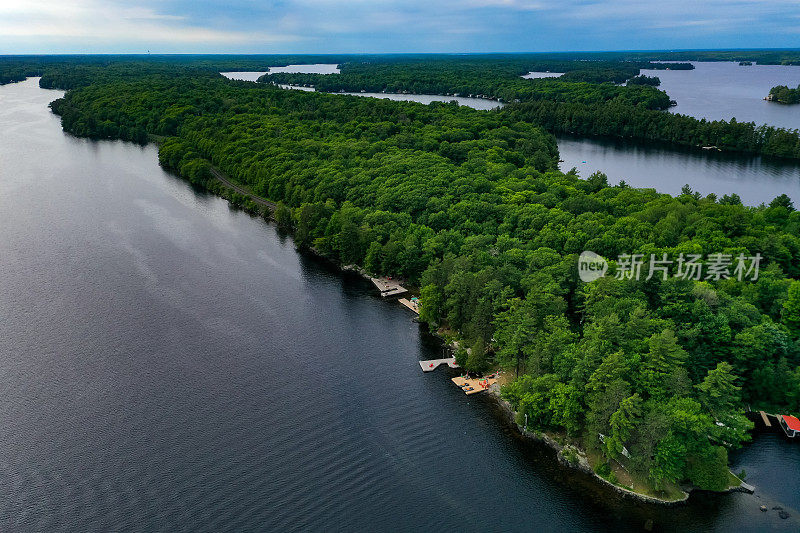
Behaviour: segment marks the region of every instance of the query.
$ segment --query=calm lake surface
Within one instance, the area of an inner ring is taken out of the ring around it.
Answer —
[[[423,375],[416,361],[440,355],[440,343],[422,331],[405,308],[376,296],[369,283],[297,253],[291,241],[265,222],[229,208],[224,200],[195,190],[157,166],[157,149],[120,142],[94,142],[65,135],[46,104],[62,93],[39,89],[36,79],[0,87],[0,426],[0,531],[217,531],[236,530],[637,531],[651,518],[657,531],[800,530],[800,446],[766,435],[734,458],[734,470],[746,469],[757,495],[693,495],[688,505],[670,509],[623,502],[584,477],[558,467],[550,450],[521,441],[502,421],[489,397],[467,398],[449,380],[445,370]],[[784,506],[793,516],[786,521],[757,509],[760,504]]]
[[[287,66],[271,67],[267,68],[269,73],[277,73],[281,72],[286,73],[303,73],[326,74],[338,74],[340,71],[337,64],[296,64]]]
[[[596,171],[601,171],[609,177],[609,183],[615,184],[622,180],[635,187],[651,187],[662,193],[679,194],[683,185],[689,183],[692,189],[706,195],[712,193],[719,195],[737,193],[745,205],[757,205],[769,202],[784,192],[800,207],[800,165],[775,159],[674,147],[668,148],[632,142],[559,136],[558,144],[561,160],[560,169],[565,172],[573,168],[577,169],[581,177],[586,178]]]
[[[522,78],[527,79],[535,79],[550,78],[559,77],[565,73],[551,72],[530,72],[522,76]]]
[[[612,184],[624,180],[635,187],[652,187],[661,192],[676,194],[686,182],[695,190],[705,194],[714,193],[720,196],[736,192],[746,205],[758,205],[786,193],[800,206],[800,165],[775,159],[677,148],[671,149],[628,142],[593,139],[561,137],[558,144],[562,160],[560,167],[564,172],[575,167],[583,178],[598,170],[607,174]],[[773,86],[781,84],[794,87],[800,84],[800,66],[755,65],[748,67],[728,62],[694,62],[695,70],[642,70],[643,74],[658,76],[662,82],[660,87],[679,103],[669,111],[712,120],[729,120],[734,117],[738,120],[795,129],[800,128],[800,105],[788,106],[762,100]]]
[[[741,66],[732,62],[693,62],[695,70],[642,70],[643,74],[659,77],[662,82],[660,88],[679,104],[671,108],[671,112],[714,120],[729,120],[734,117],[740,122],[754,122],[758,125],[765,124],[792,129],[800,129],[800,105],[789,106],[762,100],[768,95],[771,88],[777,85],[784,85],[795,88],[800,84],[800,66],[763,65]]]
[[[387,99],[397,101],[412,101],[427,104],[434,102],[446,102],[455,101],[462,105],[476,109],[488,110],[501,107],[505,104],[495,101],[481,98],[459,97],[436,95],[402,94],[398,93],[346,92],[337,93],[365,97],[369,97]],[[248,72],[221,72],[222,75],[230,79],[245,81],[257,81],[260,76],[267,72]],[[297,90],[312,91],[316,90],[311,87],[307,87],[288,85],[279,85],[283,88]],[[274,71],[274,67],[270,67],[270,72]],[[299,65],[296,67],[301,67],[306,65]]]
[[[268,73],[276,73],[280,72],[287,73],[303,73],[326,74],[337,74],[340,72],[337,64],[298,64],[278,67],[268,67],[268,71],[255,72],[251,71],[221,72],[222,75],[231,79],[246,81],[251,81],[255,82],[261,76]]]

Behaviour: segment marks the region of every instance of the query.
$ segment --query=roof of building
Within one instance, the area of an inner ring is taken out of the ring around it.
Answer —
[[[800,420],[794,416],[788,415],[781,415],[789,428],[790,429],[796,431],[800,431]]]

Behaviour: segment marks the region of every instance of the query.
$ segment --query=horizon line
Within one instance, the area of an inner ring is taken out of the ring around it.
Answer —
[[[620,53],[671,53],[694,52],[741,52],[784,51],[800,51],[800,47],[761,48],[745,47],[743,48],[681,48],[659,49],[618,49],[596,50],[542,51],[511,52],[505,51],[477,52],[327,52],[323,53],[307,52],[285,52],[281,53],[273,52],[206,52],[202,53],[192,52],[166,52],[162,53],[140,52],[80,52],[28,53],[0,53],[0,57],[38,57],[97,56],[142,56],[146,57],[181,56],[371,56],[458,55],[490,56],[495,55],[534,55],[557,54],[597,54]]]

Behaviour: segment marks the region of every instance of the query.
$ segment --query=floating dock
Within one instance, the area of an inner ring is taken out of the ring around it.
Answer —
[[[742,481],[739,487],[740,487],[742,491],[747,493],[752,494],[755,492],[755,487]]]
[[[386,278],[370,278],[370,279],[379,291],[382,297],[393,296],[406,293],[408,291],[396,281]]]
[[[418,299],[414,298],[410,299],[410,300],[405,298],[401,298],[397,301],[400,303],[418,315],[419,315],[419,303]]]
[[[451,368],[460,368],[458,364],[455,361],[455,357],[450,358],[431,360],[423,360],[419,361],[420,366],[423,372],[429,372],[434,370],[443,364],[447,364]]]
[[[498,381],[496,377],[478,378],[475,379],[462,377],[452,378],[452,381],[468,395],[479,393],[487,390]]]
[[[764,423],[765,427],[771,427],[771,423],[768,417],[767,412],[766,414],[763,410],[759,412],[762,419]]]

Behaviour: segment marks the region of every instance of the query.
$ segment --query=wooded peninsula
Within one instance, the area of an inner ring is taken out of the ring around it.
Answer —
[[[768,100],[790,105],[800,103],[800,86],[794,89],[781,85],[771,88],[769,95]]]
[[[138,58],[0,58],[0,81],[9,82],[40,74],[42,87],[68,90],[51,105],[66,131],[82,137],[158,143],[160,164],[199,186],[221,190],[210,170],[217,169],[256,194],[277,203],[275,222],[293,233],[296,243],[343,265],[358,264],[372,274],[400,277],[420,289],[421,321],[461,346],[455,357],[473,373],[500,367],[518,376],[502,393],[531,428],[559,434],[590,454],[600,475],[619,483],[609,465],[620,462],[655,495],[672,499],[682,482],[713,491],[729,488],[728,452],[748,441],[752,424],[744,415],[745,407],[800,412],[800,214],[786,194],[758,207],[745,207],[737,196],[702,196],[687,186],[677,197],[609,182],[603,173],[584,177],[559,171],[555,132],[603,136],[800,159],[799,131],[732,121],[708,121],[665,112],[670,98],[640,69],[691,68],[689,63],[649,63],[653,60],[715,59],[786,63],[800,62],[797,52],[684,52],[673,54],[605,54],[586,60],[569,55],[258,57],[201,56]],[[623,254],[761,256],[760,271],[756,280],[661,277],[631,279],[606,276],[588,284],[579,279],[578,254],[588,249],[613,262]],[[508,103],[501,110],[481,111],[446,103],[418,104],[325,93],[360,90],[484,96]],[[267,82],[316,86],[319,92],[284,90],[273,84],[226,80],[219,70],[258,70],[291,63],[338,62],[342,74],[271,74]],[[527,80],[520,76],[531,71],[565,72],[560,78]]]

